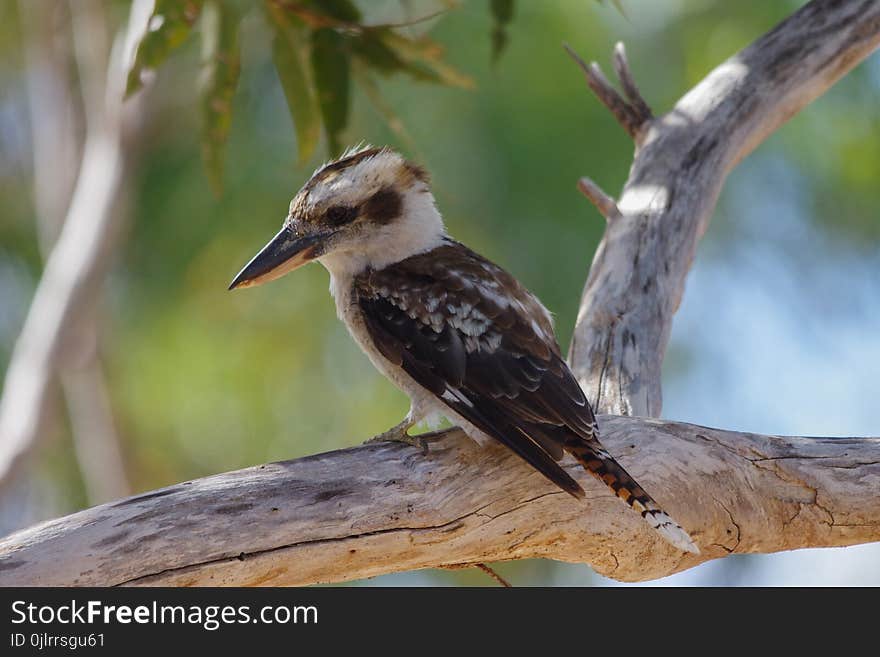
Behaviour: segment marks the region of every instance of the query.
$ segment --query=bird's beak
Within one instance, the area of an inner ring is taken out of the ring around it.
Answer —
[[[235,277],[228,288],[230,290],[258,285],[276,279],[314,259],[319,243],[329,235],[324,233],[297,237],[289,226],[285,226],[267,243]]]

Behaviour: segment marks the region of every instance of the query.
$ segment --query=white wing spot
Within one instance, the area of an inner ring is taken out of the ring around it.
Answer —
[[[459,402],[463,403],[469,407],[473,408],[473,404],[466,397],[459,395],[454,394],[451,390],[447,388],[441,396],[445,400],[451,402]]]

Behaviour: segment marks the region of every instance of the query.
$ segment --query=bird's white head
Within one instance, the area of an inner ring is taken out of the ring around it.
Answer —
[[[368,268],[378,269],[438,246],[445,235],[445,228],[430,190],[428,176],[424,169],[406,160],[398,153],[388,148],[364,147],[348,151],[340,158],[319,168],[293,199],[281,230],[233,280],[230,289],[255,285],[278,277],[312,260],[318,260],[337,278],[359,273]]]

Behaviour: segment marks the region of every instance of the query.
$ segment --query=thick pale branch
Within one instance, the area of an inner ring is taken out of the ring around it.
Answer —
[[[33,156],[33,184],[40,249],[44,257],[49,254],[65,219],[78,169],[75,156],[81,148],[71,91],[73,84],[70,45],[60,46],[55,14],[65,7],[50,0],[20,0],[28,62],[28,93]],[[126,496],[130,493],[98,351],[97,305],[93,298],[80,313],[78,325],[68,327],[63,352],[58,358],[62,387],[67,403],[74,448],[90,503],[96,504]],[[104,114],[105,82],[109,49],[104,8],[99,1],[87,0],[71,4],[70,9],[83,102],[93,130]],[[103,253],[111,252],[113,239],[107,239],[102,248]],[[31,413],[42,413],[41,409],[32,406]]]
[[[880,540],[880,439],[787,438],[728,432],[672,422],[600,416],[608,448],[691,533],[701,548],[701,555],[684,554],[671,547],[600,483],[571,463],[568,469],[585,487],[586,499],[579,502],[558,490],[507,450],[481,448],[457,432],[432,446],[427,457],[418,449],[398,444],[375,444],[209,477],[93,508],[25,530],[0,541],[0,585],[257,585],[298,585],[363,578],[401,570],[535,557],[589,563],[602,574],[625,580],[642,580],[664,576],[731,553],[770,552],[810,546],[839,546]]]
[[[661,364],[669,336],[672,318],[679,304],[698,241],[708,225],[724,180],[731,169],[766,137],[855,66],[880,44],[880,1],[844,2],[813,0],[760,39],[712,71],[668,113],[647,123],[642,129],[630,175],[618,200],[622,218],[609,224],[596,253],[582,299],[569,357],[573,370],[590,398],[602,412],[629,415],[659,416],[661,409]],[[603,103],[609,105],[606,92],[596,91]],[[619,52],[617,69],[626,70]],[[618,121],[621,112],[609,106]]]

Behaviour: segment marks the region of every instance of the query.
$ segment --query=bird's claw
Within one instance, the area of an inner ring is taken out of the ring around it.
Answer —
[[[366,440],[364,444],[369,444],[383,442],[396,442],[406,444],[418,448],[424,453],[428,452],[427,443],[418,436],[411,436],[405,432],[398,432],[388,431]]]
[[[421,450],[423,454],[427,454],[429,450],[429,444],[442,438],[445,432],[433,432],[412,436],[407,433],[407,427],[395,427],[391,429],[366,440],[364,444],[368,444],[382,442],[397,442],[409,445],[417,448]]]

